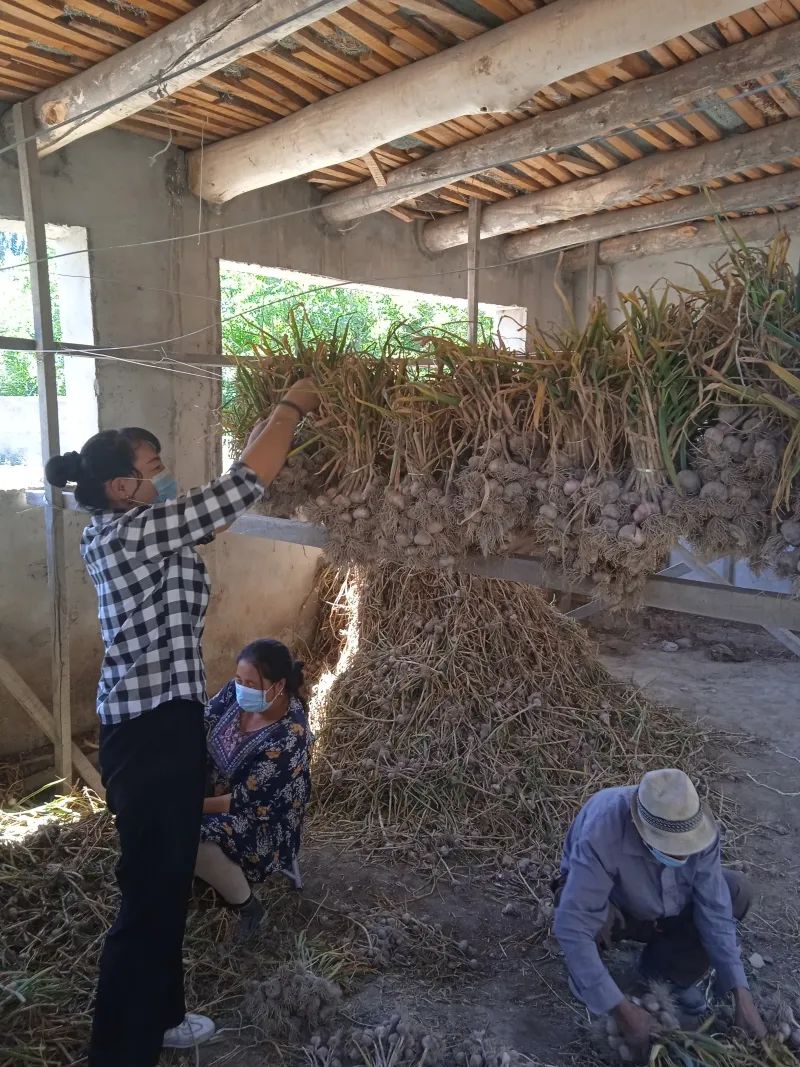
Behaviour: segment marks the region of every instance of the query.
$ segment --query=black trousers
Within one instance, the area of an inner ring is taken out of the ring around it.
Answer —
[[[698,982],[708,973],[710,961],[693,919],[693,910],[691,904],[680,915],[645,924],[623,914],[621,926],[612,928],[611,940],[625,939],[644,942],[639,968],[645,977],[672,982],[678,987],[685,988]],[[731,896],[733,917],[742,922],[749,910],[752,899],[752,891],[744,875],[739,872],[723,869],[723,874]]]
[[[116,873],[122,899],[120,909],[103,945],[88,1062],[90,1067],[156,1067],[165,1030],[179,1024],[185,1016],[182,947],[190,892],[199,839],[205,785],[206,753],[202,703],[173,699],[130,721],[101,727],[100,763],[109,809],[115,814],[121,854]]]

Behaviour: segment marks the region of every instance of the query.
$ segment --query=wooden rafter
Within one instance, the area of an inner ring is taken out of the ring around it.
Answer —
[[[714,214],[726,215],[738,211],[754,211],[765,206],[774,206],[800,201],[800,170],[792,169],[783,174],[732,185],[715,191],[712,195],[702,192],[644,206],[636,206],[581,217],[569,222],[558,223],[507,238],[504,243],[504,254],[511,260],[524,258],[647,229],[702,219]]]
[[[574,181],[565,186],[514,198],[487,208],[483,215],[481,236],[485,238],[518,231],[625,206],[644,197],[659,196],[670,189],[690,193],[727,173],[745,172],[762,164],[781,163],[794,155],[800,142],[800,119],[785,122],[682,151],[655,153],[601,176]],[[429,223],[423,233],[423,242],[429,251],[435,252],[466,243],[469,237],[469,218],[465,214]],[[756,180],[764,175],[760,172],[751,176]]]
[[[800,227],[800,209],[796,208],[738,218],[723,229],[717,221],[696,221],[632,233],[600,242],[597,246],[597,259],[601,265],[610,266],[648,256],[672,253],[683,253],[693,248],[722,243],[732,228],[740,239],[748,243],[766,243],[782,230],[797,231]],[[587,267],[587,254],[585,248],[577,248],[565,253],[561,263],[562,270],[568,274]]]
[[[326,15],[333,16],[346,0],[226,0],[209,0],[171,24],[161,26],[147,39],[125,41],[121,53],[111,55],[95,66],[37,95],[33,102],[37,123],[39,154],[47,154],[85,135],[137,114],[165,96],[176,93],[248,54],[256,47],[264,47]],[[136,30],[138,22],[112,13],[109,17],[112,25],[124,20],[126,32]],[[96,4],[81,0],[90,17],[96,17]],[[34,9],[47,6],[39,0],[28,0]]]
[[[355,187],[328,197],[324,215],[331,224],[344,224],[391,203],[402,202],[408,184],[415,186],[415,195],[430,192],[452,181],[452,175],[475,173],[508,160],[528,161],[538,152],[582,144],[600,128],[639,128],[654,116],[682,107],[690,108],[694,101],[732,83],[737,77],[752,78],[774,66],[779,66],[800,52],[800,20],[791,27],[717,53],[649,79],[617,88],[604,95],[597,94],[584,101],[456,144],[444,151],[394,170],[387,175],[387,188],[379,193],[372,189]],[[606,155],[599,156],[607,165],[618,166],[618,158]],[[627,144],[623,136],[615,138],[617,146]],[[640,157],[643,153],[637,148],[633,155]],[[715,128],[713,140],[720,139]]]
[[[385,0],[355,0],[341,10],[346,26],[322,19],[265,50],[251,53],[118,123],[124,129],[191,149],[282,122],[304,108],[403,68],[409,69],[462,41],[477,39],[499,21],[508,22],[543,6],[541,0],[475,0],[467,17],[443,0],[416,0],[407,6]],[[431,186],[412,189],[404,200],[391,199],[375,210],[410,204],[410,197],[423,197],[427,219],[466,207],[467,175],[448,181],[447,156],[486,136],[514,128],[536,116],[555,116],[583,101],[598,101],[624,87],[634,93],[642,82],[669,70],[677,71],[742,44],[792,32],[800,14],[800,0],[770,0],[751,9],[666,38],[647,49],[619,56],[558,78],[509,111],[461,116],[414,132],[414,140],[399,148],[387,145],[372,148],[393,198],[412,176],[402,168],[427,161],[432,167]],[[196,0],[137,0],[136,5],[119,5],[113,0],[77,0],[66,8],[61,0],[0,0],[0,100],[14,101],[41,93],[107,59],[122,54],[200,8]],[[604,137],[597,134],[609,124],[601,121],[584,141],[555,145],[556,150],[576,152],[582,160],[609,171],[650,151],[669,152],[721,139],[735,129],[758,129],[800,115],[800,93],[789,77],[792,65],[775,63],[754,77],[734,74],[730,81],[677,107],[646,116],[651,126],[643,138],[638,130],[612,130]],[[496,158],[475,173],[485,205],[508,198],[511,190],[522,194],[583,179],[576,163],[531,153],[499,174]],[[312,183],[343,193],[367,180],[372,191],[379,192],[367,166],[357,157],[307,174]],[[765,169],[754,167],[724,180],[742,182],[763,175]],[[417,218],[413,208],[399,213],[406,219]]]
[[[433,124],[451,121],[464,114],[509,111],[556,78],[614,59],[620,51],[632,52],[652,46],[664,37],[717,18],[736,8],[736,0],[673,0],[667,6],[654,0],[616,0],[612,12],[609,0],[586,5],[583,0],[560,0],[444,52],[392,71],[390,76],[336,95],[305,108],[301,114],[189,154],[189,182],[194,193],[214,202],[225,202],[245,192],[302,175],[311,167],[339,164],[348,155],[363,155],[385,141]],[[357,24],[340,12],[335,19],[347,29]],[[563,35],[564,24],[570,24],[570,35]]]

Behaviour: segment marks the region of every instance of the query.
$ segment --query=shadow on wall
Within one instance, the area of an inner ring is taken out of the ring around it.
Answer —
[[[271,637],[284,641],[299,659],[313,633],[317,617],[317,603],[312,589],[322,552],[312,548],[229,533],[221,536],[214,544],[203,550],[212,580],[212,598],[207,620],[204,647],[209,693],[213,694],[233,675],[236,656],[243,646],[256,638]]]

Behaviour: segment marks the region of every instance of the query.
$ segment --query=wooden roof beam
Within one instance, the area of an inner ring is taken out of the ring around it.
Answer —
[[[612,266],[618,263],[644,257],[685,251],[697,247],[723,243],[726,233],[733,233],[746,243],[767,243],[781,231],[800,232],[800,209],[796,208],[779,212],[737,219],[722,230],[717,222],[698,221],[648,230],[602,241],[597,246],[598,262],[605,266]],[[561,265],[563,271],[571,273],[587,266],[587,256],[584,248],[566,251]]]
[[[693,148],[651,154],[615,170],[487,206],[482,214],[481,236],[485,238],[529,229],[621,207],[643,197],[661,196],[670,191],[703,187],[714,179],[755,167],[787,160],[793,156],[800,141],[800,118],[781,123]],[[467,212],[429,223],[424,228],[422,239],[427,251],[436,252],[468,243]]]
[[[732,185],[708,193],[704,192],[644,206],[610,211],[538,228],[506,239],[503,250],[508,260],[516,260],[639,231],[707,218],[715,214],[726,215],[735,211],[753,211],[800,199],[800,170],[792,170],[780,175]]]
[[[387,187],[377,191],[371,181],[326,196],[323,212],[328,223],[342,226],[413,196],[436,191],[457,177],[462,178],[499,165],[581,145],[602,131],[607,137],[671,112],[689,110],[700,100],[722,87],[756,78],[769,71],[793,65],[800,50],[800,22],[699,58],[670,71],[615,88],[605,93],[555,111],[548,112],[440,151],[398,168],[386,175]]]
[[[209,0],[158,31],[76,75],[38,94],[33,100],[38,130],[37,144],[40,155],[46,155],[86,135],[122,121],[245,56],[259,50],[346,6],[347,0],[221,0]],[[241,41],[263,30],[260,36],[243,45]],[[115,104],[111,102],[122,96],[128,97]],[[273,33],[269,27],[281,24]],[[182,69],[196,63],[189,71]]]
[[[189,154],[191,190],[213,202],[226,202],[239,195],[357,157],[396,138],[466,115],[514,110],[541,88],[585,69],[643,49],[736,11],[742,0],[567,0],[561,0],[465,42],[307,107],[299,113],[255,131],[239,135],[206,148],[201,167],[199,151]]]

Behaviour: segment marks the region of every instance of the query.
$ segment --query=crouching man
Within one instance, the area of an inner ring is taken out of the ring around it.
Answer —
[[[643,978],[669,982],[681,1013],[700,1018],[706,1011],[705,993],[697,986],[712,966],[716,972],[716,990],[721,995],[734,994],[737,1025],[752,1036],[763,1037],[766,1031],[748,987],[737,942],[736,924],[749,909],[750,892],[742,875],[722,868],[718,827],[688,776],[675,768],[646,773],[638,786],[603,789],[588,800],[573,823],[565,843],[557,889],[554,931],[565,957],[573,993],[595,1014],[612,1013],[636,1056],[645,1055],[656,1025],[654,1018],[624,995],[601,960],[600,949],[622,939],[645,943],[639,966]]]

